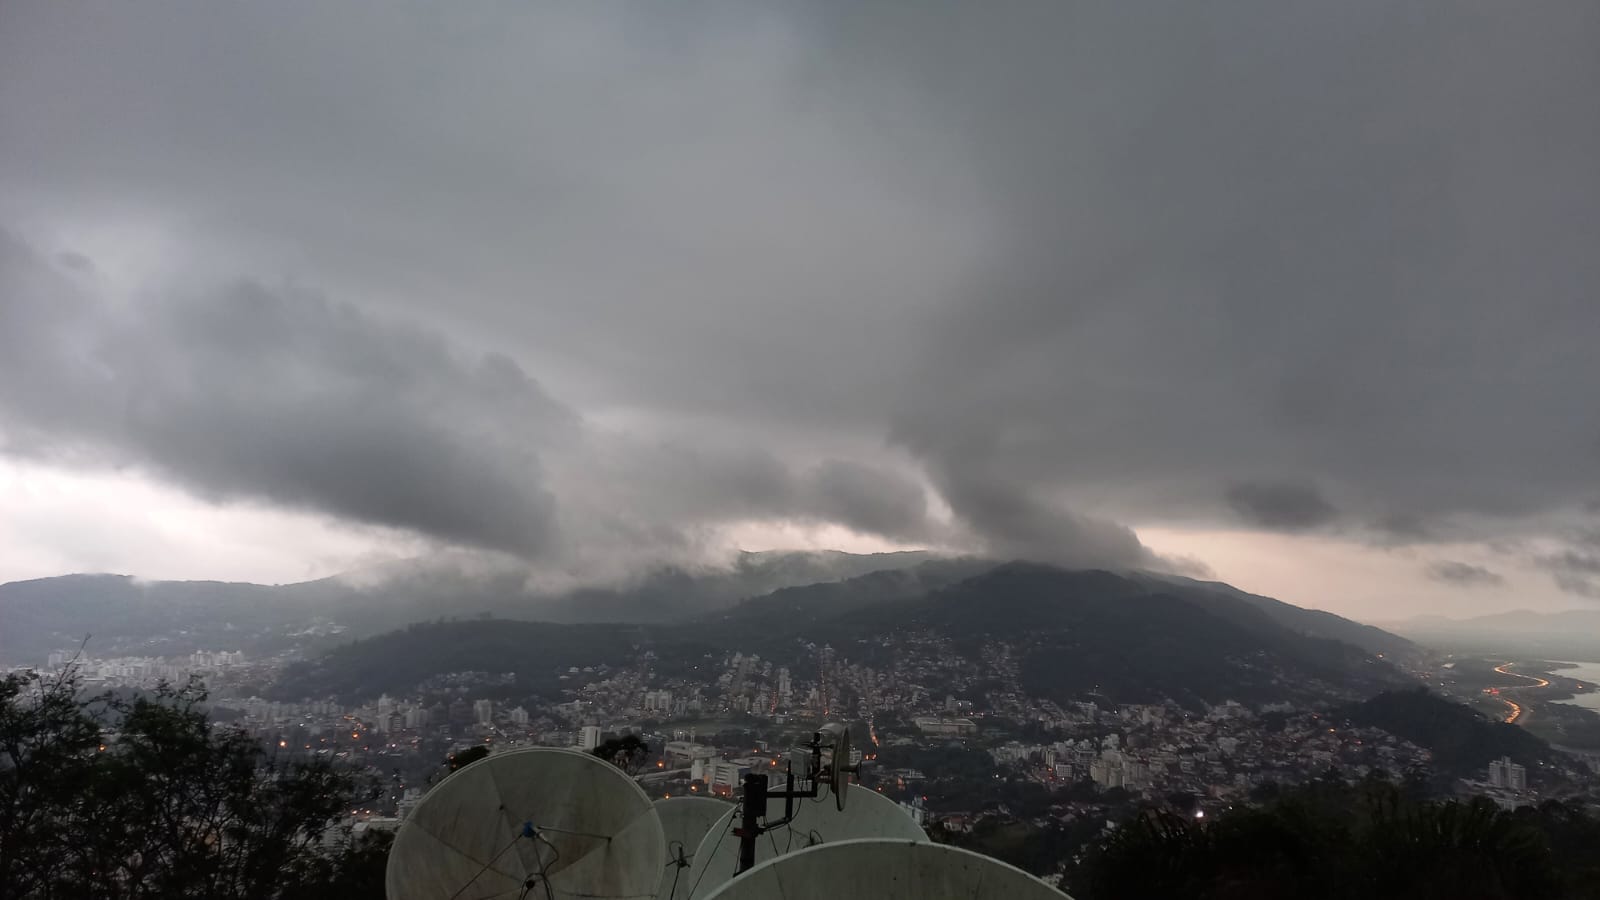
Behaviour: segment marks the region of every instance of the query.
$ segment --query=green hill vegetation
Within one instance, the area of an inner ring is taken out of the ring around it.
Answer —
[[[1483,779],[1490,760],[1507,757],[1526,767],[1530,782],[1537,783],[1556,760],[1556,752],[1543,740],[1519,726],[1487,719],[1470,708],[1420,688],[1383,692],[1347,710],[1345,715],[1354,724],[1379,728],[1431,751],[1434,771],[1439,777]]]
[[[1140,702],[1168,697],[1194,707],[1227,699],[1258,701],[1289,699],[1354,700],[1410,681],[1394,668],[1358,646],[1293,630],[1250,603],[1212,590],[1099,571],[1072,571],[1021,563],[998,566],[937,562],[833,583],[787,589],[746,601],[725,612],[673,624],[564,625],[491,619],[424,623],[344,646],[287,672],[274,691],[282,698],[335,695],[357,697],[406,692],[434,674],[470,671],[515,674],[515,684],[524,694],[557,695],[572,667],[630,664],[645,653],[655,654],[657,672],[691,677],[697,666],[719,663],[730,650],[753,652],[782,664],[806,664],[814,646],[828,643],[866,661],[884,655],[885,637],[917,631],[947,638],[956,654],[978,663],[986,641],[1005,641],[1019,650],[1022,687],[1031,695],[1065,700],[1092,690],[1115,702]]]

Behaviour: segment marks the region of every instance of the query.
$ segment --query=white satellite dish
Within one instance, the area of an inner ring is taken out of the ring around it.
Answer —
[[[929,837],[896,802],[860,785],[848,785],[849,801],[841,810],[827,785],[821,785],[818,798],[795,800],[795,816],[792,822],[762,835],[756,843],[756,864],[818,844],[861,838],[889,839],[899,842],[927,842]],[[679,896],[700,900],[734,877],[738,862],[739,838],[733,833],[740,809],[733,807],[713,825],[695,852],[685,876],[690,885],[690,893],[679,892]],[[773,789],[783,787],[783,781],[774,778]]]
[[[984,897],[999,900],[1071,900],[1066,895],[1023,871],[991,857],[947,845],[875,839],[859,839],[828,843],[775,858],[722,885],[707,900],[926,900],[970,900]]]
[[[551,900],[654,898],[666,858],[661,823],[644,791],[619,768],[586,752],[557,749],[531,749],[495,754],[451,774],[424,797],[399,829],[388,857],[386,887],[387,900],[476,900],[540,898]]]
[[[661,822],[665,841],[666,859],[657,893],[658,900],[673,900],[677,897],[687,898],[692,881],[690,866],[694,855],[704,837],[723,815],[733,808],[729,802],[702,796],[665,798],[654,802],[654,808]]]

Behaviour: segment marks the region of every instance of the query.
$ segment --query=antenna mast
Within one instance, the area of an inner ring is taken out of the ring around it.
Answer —
[[[842,812],[846,801],[849,776],[859,777],[859,766],[850,763],[850,740],[848,727],[839,723],[828,723],[812,735],[811,741],[801,746],[810,751],[806,789],[795,790],[791,760],[786,766],[786,785],[781,791],[770,791],[768,775],[761,772],[750,772],[745,775],[741,826],[733,832],[739,839],[738,861],[735,876],[755,866],[756,842],[759,836],[791,822],[795,814],[794,803],[795,799],[814,799],[820,796],[820,785],[828,783],[835,796],[836,807]],[[775,821],[766,821],[769,799],[784,799],[784,817]],[[829,751],[829,759],[825,764],[822,757],[824,748]]]

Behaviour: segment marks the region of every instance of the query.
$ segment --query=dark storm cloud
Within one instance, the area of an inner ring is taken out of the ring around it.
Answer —
[[[1539,527],[1537,514],[1569,506],[1596,478],[1600,409],[1585,396],[1600,377],[1594,285],[1600,278],[1600,182],[1590,161],[1600,154],[1600,112],[1578,86],[1600,80],[1600,58],[1586,49],[1600,34],[1600,9],[1582,4],[1425,6],[1404,14],[1383,3],[1298,6],[1229,3],[1181,6],[1056,6],[1003,17],[972,7],[943,18],[877,8],[836,38],[878,50],[879,65],[924,88],[926,111],[977,158],[1002,233],[988,266],[975,267],[930,327],[931,345],[898,415],[951,470],[979,464],[1140,520],[1247,514],[1264,527],[1312,527],[1330,517],[1327,502],[1281,491],[1219,497],[1208,485],[1250,482],[1258,471],[1291,470],[1315,481],[1351,521],[1417,522],[1429,536],[1457,536],[1458,519],[1480,529]],[[1005,434],[977,448],[938,435]]]
[[[1426,574],[1434,580],[1462,587],[1496,587],[1504,584],[1505,580],[1501,575],[1483,567],[1456,561],[1443,560],[1432,563],[1426,568]]]
[[[82,274],[88,274],[94,271],[93,261],[83,254],[70,251],[65,251],[57,255],[57,260],[62,266]]]
[[[217,500],[250,497],[363,522],[409,529],[440,539],[536,558],[554,541],[553,501],[542,486],[538,449],[569,438],[577,419],[504,356],[460,357],[435,335],[379,321],[313,294],[246,283],[190,300],[150,299],[119,309],[74,291],[14,241],[0,238],[0,407],[7,450],[14,453],[135,465]]]
[[[249,498],[412,531],[444,542],[548,560],[569,558],[576,540],[591,544],[582,553],[616,552],[621,541],[669,556],[693,545],[683,529],[743,518],[836,523],[866,533],[922,540],[931,536],[923,489],[899,471],[835,458],[800,471],[759,448],[732,451],[645,440],[587,427],[576,413],[552,398],[516,363],[500,354],[469,357],[436,333],[383,320],[306,291],[245,283],[183,299],[161,297],[132,300],[123,309],[78,289],[20,243],[0,235],[0,451],[57,460],[136,466],[215,499]],[[549,485],[551,465],[560,475],[560,485]]]
[[[1254,481],[1232,484],[1225,493],[1228,506],[1249,525],[1270,530],[1303,531],[1325,525],[1337,519],[1338,511],[1313,485],[1293,482]]]
[[[964,529],[981,550],[997,557],[1040,560],[1068,566],[1125,568],[1138,567],[1176,568],[1171,561],[1161,560],[1144,546],[1131,529],[1112,521],[1076,512],[1066,500],[1051,494],[1048,483],[1031,484],[991,462],[1002,457],[1005,435],[981,430],[957,434],[940,427],[929,427],[921,417],[903,417],[897,424],[891,440],[924,462],[930,480],[952,511],[958,528]]]
[[[1435,535],[1437,525],[1416,514],[1397,513],[1384,516],[1372,523],[1371,528],[1374,536],[1379,542],[1394,544],[1406,544],[1426,541]]]
[[[806,472],[800,482],[799,491],[805,499],[797,508],[810,511],[820,520],[840,523],[859,531],[880,534],[914,541],[928,539],[927,497],[921,486],[908,480],[898,472],[843,460],[829,460]]]
[[[1541,556],[1535,562],[1547,570],[1558,587],[1564,592],[1591,599],[1600,599],[1600,554],[1571,549]]]
[[[317,284],[379,310],[425,319],[461,347],[501,347],[577,411],[645,413],[700,436],[659,441],[641,428],[575,462],[532,437],[526,450],[551,473],[508,496],[529,511],[554,491],[561,535],[617,528],[649,540],[685,538],[678,524],[753,516],[838,521],[904,538],[929,533],[914,487],[924,477],[974,543],[1000,552],[1111,566],[1149,563],[1150,553],[1119,521],[1316,529],[1332,521],[1386,541],[1494,538],[1544,529],[1600,476],[1594,286],[1600,279],[1600,113],[1587,88],[1600,81],[1600,8],[1591,3],[1361,3],[1338,4],[683,4],[661,12],[585,6],[475,14],[432,8],[378,16],[336,7],[7,4],[0,50],[0,213],[39,234],[160,234],[171,266]],[[493,451],[462,438],[437,438],[492,475],[519,468],[520,426],[483,427]],[[70,409],[32,410],[36,446],[104,440]],[[222,480],[203,452],[174,452],[168,477],[193,485]],[[299,388],[288,378],[250,396],[267,414]],[[1316,493],[1262,482],[1262,473],[1290,473]],[[99,279],[120,270],[90,246]],[[455,422],[416,400],[422,422]],[[827,458],[873,471],[810,468]],[[140,376],[162,364],[121,360]]]
[[[748,521],[788,521],[809,524],[833,523],[862,532],[907,541],[927,541],[939,537],[938,525],[930,519],[923,487],[898,470],[844,459],[827,459],[810,466],[794,466],[758,445],[735,446],[645,439],[634,434],[594,431],[587,436],[580,454],[568,454],[553,467],[567,503],[572,507],[564,517],[579,543],[611,547],[621,542],[657,546],[661,554],[683,553],[694,544],[696,526]]]
[[[997,556],[1039,560],[1075,567],[1167,567],[1125,526],[1073,512],[1066,504],[1050,502],[1034,494],[1033,488],[998,477],[962,470],[945,473],[937,482],[956,515],[973,530],[988,552]]]

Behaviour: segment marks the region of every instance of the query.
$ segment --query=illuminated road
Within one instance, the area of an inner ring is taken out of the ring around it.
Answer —
[[[1520,678],[1534,682],[1535,684],[1520,688],[1509,688],[1506,690],[1516,690],[1548,687],[1551,682],[1543,678],[1508,671],[1508,667],[1516,664],[1512,662],[1506,662],[1494,668],[1494,671],[1500,674]],[[1503,696],[1499,698],[1509,707],[1509,711],[1504,721],[1508,723],[1516,723],[1523,715],[1525,711],[1523,706]]]

